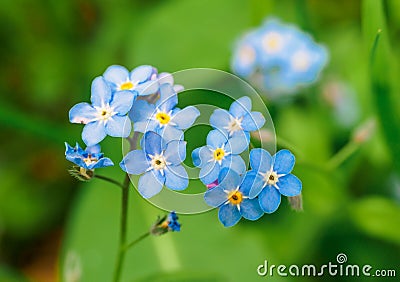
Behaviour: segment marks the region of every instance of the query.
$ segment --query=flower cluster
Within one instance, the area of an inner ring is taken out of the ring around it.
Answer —
[[[309,84],[314,82],[327,62],[328,56],[326,49],[313,41],[312,37],[293,26],[282,23],[275,19],[269,19],[260,27],[245,34],[237,43],[231,63],[233,72],[273,94],[278,93],[290,93],[296,90],[300,86]]]
[[[207,145],[196,149],[192,153],[193,164],[200,168],[200,179],[208,188],[204,197],[208,205],[219,208],[219,219],[225,227],[233,226],[243,217],[249,220],[257,220],[265,213],[271,213],[277,210],[281,200],[281,195],[292,197],[300,194],[302,187],[301,181],[295,176],[291,174],[295,161],[294,155],[287,150],[281,150],[272,157],[266,150],[259,148],[251,149],[250,154],[250,170],[248,170],[240,154],[248,148],[250,140],[249,132],[260,129],[266,121],[260,112],[251,112],[251,100],[247,97],[243,97],[232,103],[229,111],[219,109],[215,110],[210,119],[210,123],[215,129],[210,132],[207,137]]]

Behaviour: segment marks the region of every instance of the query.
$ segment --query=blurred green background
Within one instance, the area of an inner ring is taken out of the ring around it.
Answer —
[[[1,95],[0,112],[0,281],[110,281],[115,260],[119,225],[120,191],[111,185],[95,180],[89,183],[79,183],[68,175],[67,170],[70,165],[64,158],[64,140],[72,144],[80,140],[81,126],[69,124],[67,113],[73,104],[89,100],[91,80],[113,64],[121,64],[131,69],[140,64],[152,64],[161,71],[171,72],[194,67],[207,67],[229,71],[230,58],[235,40],[246,31],[260,24],[266,16],[272,15],[297,25],[314,36],[315,40],[326,45],[330,52],[330,62],[317,84],[301,91],[296,96],[276,101],[266,101],[275,124],[277,135],[284,140],[277,147],[291,147],[298,159],[294,172],[303,182],[304,212],[293,212],[285,199],[278,211],[255,222],[242,221],[235,227],[226,230],[218,221],[216,211],[195,215],[179,216],[183,225],[181,232],[148,239],[129,251],[124,267],[123,281],[278,281],[292,281],[292,277],[259,277],[255,269],[266,260],[271,264],[311,264],[320,265],[336,261],[336,254],[345,253],[350,264],[370,264],[375,269],[395,269],[400,276],[400,89],[399,84],[400,0],[364,0],[234,1],[230,0],[144,1],[121,1],[93,0],[51,1],[5,0],[0,7],[0,91]],[[144,200],[132,189],[130,204],[128,237],[133,239],[145,232],[157,216],[165,213]],[[102,143],[103,151],[117,163],[121,160],[121,140],[109,138]],[[122,173],[117,166],[100,172],[122,180]],[[378,28],[382,30],[373,61],[371,51]],[[363,281],[365,277],[332,277],[338,281]],[[313,281],[319,278],[297,277],[297,281]],[[367,121],[377,126],[361,127]],[[375,281],[391,281],[390,277]]]

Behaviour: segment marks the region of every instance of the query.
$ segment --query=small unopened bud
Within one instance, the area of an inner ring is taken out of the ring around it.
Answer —
[[[373,118],[371,118],[369,119],[358,127],[357,127],[353,133],[352,140],[356,143],[360,144],[361,143],[367,142],[371,137],[375,131],[376,125],[376,120]]]
[[[168,232],[171,232],[180,231],[181,225],[178,221],[178,217],[175,212],[172,212],[165,216],[161,218],[159,216],[157,220],[153,225],[150,230],[150,234],[151,234],[155,236],[159,236],[164,234]]]
[[[299,195],[291,197],[288,197],[289,203],[292,209],[296,211],[302,211],[303,209],[302,194],[300,193]]]
[[[72,168],[67,171],[71,174],[70,175],[74,177],[80,181],[85,181],[83,182],[89,181],[93,178],[94,174],[94,170],[91,170],[87,169],[77,166],[73,166]]]

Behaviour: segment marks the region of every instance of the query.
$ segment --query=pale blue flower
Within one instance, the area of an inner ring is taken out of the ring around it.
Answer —
[[[163,140],[161,136],[156,133],[150,131],[145,133],[141,141],[142,149],[130,151],[120,163],[121,168],[127,173],[137,175],[143,175],[139,178],[138,187],[139,193],[145,198],[150,198],[159,193],[164,185],[173,190],[184,190],[188,185],[188,176],[186,171],[181,164],[186,157],[186,142],[178,140],[171,141],[167,143]]]
[[[213,182],[217,179],[221,169],[227,167],[242,175],[246,169],[245,163],[239,154],[243,152],[248,147],[248,143],[246,139],[239,136],[228,138],[221,130],[213,130],[208,133],[206,146],[200,147],[196,149],[192,152],[192,158],[194,166],[200,167],[200,172],[199,177],[202,182],[207,185]]]
[[[250,150],[250,165],[252,170],[248,172],[249,175],[255,177],[250,189],[249,197],[252,198],[258,197],[261,208],[267,213],[273,213],[279,207],[281,200],[281,195],[291,197],[299,195],[302,189],[302,184],[300,180],[291,173],[295,163],[295,157],[289,150],[280,150],[272,157],[266,150],[259,148]]]
[[[84,151],[77,142],[75,147],[70,146],[68,143],[65,143],[66,148],[65,155],[67,160],[74,163],[80,167],[91,170],[102,167],[113,166],[113,162],[108,158],[103,156],[105,155],[101,151],[100,145],[88,146]]]
[[[91,90],[91,104],[83,102],[73,106],[69,112],[69,116],[70,122],[75,123],[85,124],[82,133],[82,139],[87,146],[91,146],[97,144],[101,141],[108,135],[114,137],[128,137],[131,131],[131,123],[127,114],[131,108],[135,95],[129,91],[120,91],[112,94],[110,87],[102,77],[98,77],[93,80]]]
[[[160,86],[160,97],[154,105],[144,100],[139,100],[135,101],[129,115],[134,124],[134,131],[143,132],[153,131],[162,136],[165,141],[178,140],[183,139],[183,131],[193,125],[196,119],[201,114],[195,106],[189,106],[182,109],[176,107],[178,100],[177,95],[172,86],[168,83],[165,83]]]
[[[251,186],[254,181],[254,175],[247,175],[240,177],[235,171],[225,168],[220,171],[218,178],[219,185],[208,190],[207,190],[204,196],[206,203],[211,206],[219,208],[218,214],[220,222],[226,227],[230,227],[236,224],[243,217],[249,220],[258,220],[264,213],[260,206],[257,198],[249,199],[249,193]]]

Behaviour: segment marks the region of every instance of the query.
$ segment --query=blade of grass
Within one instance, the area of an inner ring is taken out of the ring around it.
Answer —
[[[398,143],[400,139],[400,125],[395,110],[396,101],[393,94],[394,84],[392,79],[394,66],[393,65],[394,60],[391,57],[390,46],[389,42],[383,5],[381,0],[364,0],[362,14],[364,33],[365,39],[370,42],[374,40],[370,52],[370,68],[369,70],[372,96],[378,115],[378,119],[388,147],[391,153],[395,169],[400,173],[400,147]]]

